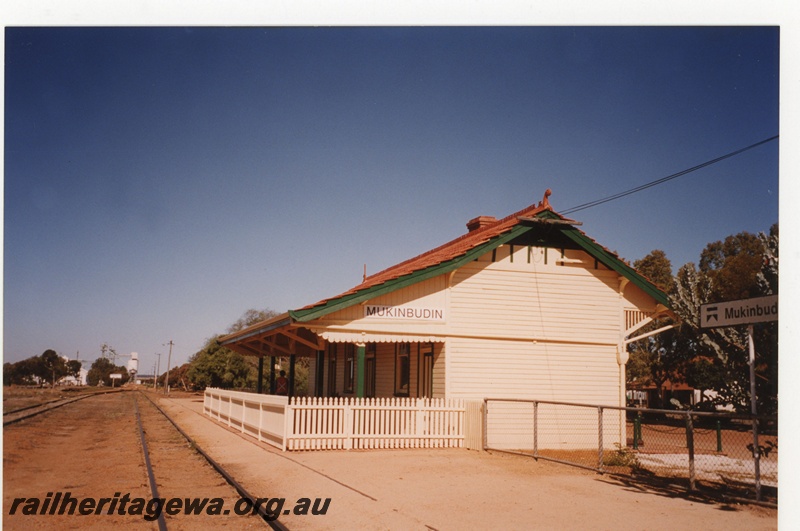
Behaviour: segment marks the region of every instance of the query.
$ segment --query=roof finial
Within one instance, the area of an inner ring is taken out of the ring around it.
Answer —
[[[552,190],[548,188],[545,192],[542,200],[539,204],[538,206],[542,208],[551,208],[549,202],[549,197],[552,193]]]

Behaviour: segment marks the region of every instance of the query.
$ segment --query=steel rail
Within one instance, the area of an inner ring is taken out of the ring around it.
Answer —
[[[61,399],[50,401],[35,405],[22,408],[4,413],[4,417],[7,415],[11,415],[36,408],[43,408],[40,410],[31,412],[22,416],[8,420],[3,421],[4,427],[21,421],[75,402],[92,397],[112,393],[122,392],[122,389],[114,391],[106,391],[87,394],[72,398]]]
[[[146,469],[153,499],[158,499],[159,497],[156,480],[155,477],[150,459],[149,450],[146,440],[137,400],[133,397],[138,430],[141,442]],[[166,531],[167,529],[164,513],[159,510],[158,523],[159,531]]]
[[[216,461],[198,445],[196,441],[181,428],[165,411],[146,394],[141,393],[173,426],[189,443],[193,449],[199,453],[242,497],[248,499],[258,510],[258,514],[266,524],[276,531],[288,531],[288,528],[276,518],[271,517],[263,506],[256,503],[257,498],[253,496],[220,464]]]
[[[59,398],[32,405],[9,411],[3,413],[3,416],[16,414],[17,413],[31,409],[48,405],[53,403],[63,401],[68,399],[66,398]]]

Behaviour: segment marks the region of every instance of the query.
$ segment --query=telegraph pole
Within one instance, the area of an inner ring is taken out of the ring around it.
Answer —
[[[170,340],[168,344],[169,346],[169,350],[167,367],[165,385],[165,394],[168,394],[170,389],[169,382],[169,375],[171,359],[171,353],[173,344],[174,344],[172,340]]]

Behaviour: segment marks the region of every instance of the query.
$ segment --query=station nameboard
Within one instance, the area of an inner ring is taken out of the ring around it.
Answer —
[[[122,379],[123,375],[119,373],[113,373],[108,376],[112,379]]]
[[[377,305],[366,305],[364,308],[364,316],[368,318],[393,319],[418,320],[425,320],[444,321],[444,309],[433,307],[413,307],[399,306]]]
[[[749,324],[774,321],[778,321],[778,295],[769,296],[733,301],[700,305],[700,328],[710,328]]]

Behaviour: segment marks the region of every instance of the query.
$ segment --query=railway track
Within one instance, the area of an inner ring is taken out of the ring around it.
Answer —
[[[180,446],[201,457],[217,475],[222,477],[228,485],[234,489],[239,497],[233,502],[234,506],[238,505],[240,510],[255,516],[273,530],[284,531],[288,529],[259,501],[221,465],[206,452],[183,430],[174,421],[167,413],[146,394],[137,392],[135,399],[137,420],[152,494],[154,498],[168,498],[169,494],[163,492],[166,478],[162,478],[162,488],[159,492],[157,483],[158,466],[153,466],[153,462],[157,463],[162,458],[154,455],[166,449],[174,451],[179,449],[171,437],[172,433],[177,432],[185,443]],[[163,531],[168,528],[162,512],[159,519],[159,529]],[[244,518],[239,515],[233,515],[236,524],[244,524]],[[230,516],[235,511],[225,508],[225,515]],[[208,489],[204,489],[203,497],[209,498]],[[140,398],[145,402],[144,407],[139,406]],[[226,502],[225,507],[231,507]],[[193,515],[188,518],[194,519]]]
[[[71,403],[86,399],[92,397],[105,394],[121,392],[121,389],[110,391],[102,391],[82,394],[76,397],[70,397],[60,398],[24,407],[9,411],[3,413],[3,427],[7,426],[36,416]]]
[[[81,527],[101,529],[121,528],[184,529],[288,529],[278,518],[283,506],[268,505],[271,500],[256,498],[228,471],[197,445],[147,393],[116,390],[112,396],[107,391],[25,407],[4,414],[4,426],[14,425],[4,431],[4,501],[3,528],[24,529],[34,527],[72,527],[81,521]],[[92,512],[71,511],[66,499],[106,503]],[[32,510],[34,499],[36,504],[52,505],[50,512]]]

